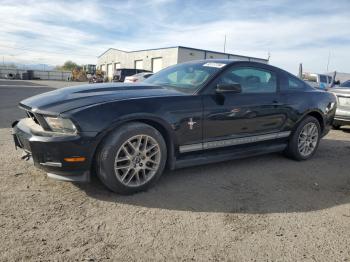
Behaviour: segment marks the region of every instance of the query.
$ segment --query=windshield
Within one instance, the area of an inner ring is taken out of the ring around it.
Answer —
[[[175,65],[162,70],[150,77],[144,81],[146,83],[168,87],[176,89],[182,91],[192,93],[204,85],[208,79],[226,65],[225,63],[207,62],[199,62],[195,63],[187,63]]]

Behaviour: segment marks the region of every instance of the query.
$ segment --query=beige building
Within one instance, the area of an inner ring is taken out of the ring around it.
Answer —
[[[115,70],[121,68],[143,69],[155,72],[172,65],[193,60],[210,59],[227,59],[249,61],[254,61],[264,63],[268,63],[267,59],[239,55],[192,48],[180,46],[173,47],[133,51],[124,51],[112,48],[109,49],[98,57],[97,68],[105,72],[106,76],[111,79]]]

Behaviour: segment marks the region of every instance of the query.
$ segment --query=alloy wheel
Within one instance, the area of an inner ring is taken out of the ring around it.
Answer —
[[[298,149],[300,154],[304,157],[306,157],[312,154],[316,148],[318,141],[319,132],[318,128],[316,124],[311,122],[305,125],[299,135],[298,142]]]
[[[137,135],[132,137],[125,141],[119,149],[116,156],[114,166],[115,174],[117,178],[120,182],[126,186],[131,187],[137,187],[142,185],[146,183],[155,175],[158,170],[160,164],[161,158],[161,154],[160,147],[158,143],[155,139],[148,135]]]

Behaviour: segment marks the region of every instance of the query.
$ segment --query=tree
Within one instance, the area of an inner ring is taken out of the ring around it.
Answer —
[[[75,81],[87,81],[87,79],[86,72],[78,68],[74,68],[72,71],[72,79],[70,80]]]
[[[75,69],[79,69],[82,67],[80,66],[76,63],[70,60],[66,61],[62,66],[57,66],[56,69],[62,71],[73,71]]]

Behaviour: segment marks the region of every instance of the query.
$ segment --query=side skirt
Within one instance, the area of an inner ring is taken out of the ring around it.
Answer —
[[[175,165],[175,169],[206,164],[208,164],[230,160],[243,158],[265,154],[283,151],[287,146],[287,142],[282,142],[274,144],[261,146],[262,145],[257,145],[244,148],[236,148],[217,150],[207,151],[200,153],[187,155],[185,156],[181,156],[176,160]]]

